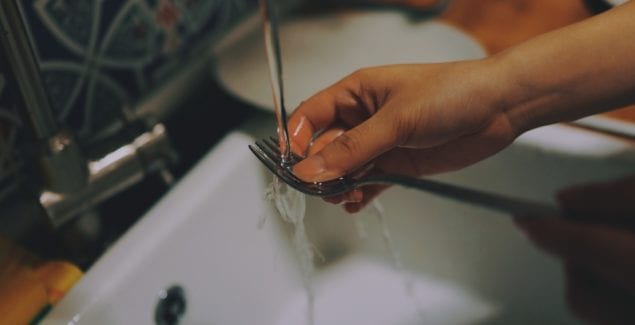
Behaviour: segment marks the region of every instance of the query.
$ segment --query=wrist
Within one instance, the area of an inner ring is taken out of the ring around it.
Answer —
[[[496,55],[477,61],[477,68],[475,71],[476,79],[473,81],[476,86],[473,91],[480,100],[483,107],[490,110],[490,119],[502,116],[507,120],[514,138],[531,128],[532,122],[532,118],[524,109],[517,109],[531,96],[528,88],[518,86],[514,70],[509,58],[500,55]]]
[[[564,85],[568,83],[566,72],[555,73],[557,69],[540,69],[544,66],[534,61],[538,58],[527,57],[524,52],[513,49],[498,54],[487,59],[490,67],[494,72],[495,78],[491,78],[492,88],[496,90],[494,106],[505,115],[517,136],[525,132],[535,128],[560,121],[567,118],[558,115],[559,106],[566,94],[563,93]]]

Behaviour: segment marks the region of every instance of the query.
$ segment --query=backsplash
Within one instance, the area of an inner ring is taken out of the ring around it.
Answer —
[[[0,52],[0,152],[0,202],[17,187],[17,177],[15,177],[21,163],[15,149],[19,131],[21,128],[22,124],[18,111],[17,97],[6,64]]]
[[[39,0],[19,1],[40,67],[42,76],[58,119],[76,131],[81,143],[88,144],[108,135],[110,129],[116,128],[124,105],[132,105],[156,86],[170,77],[175,70],[187,63],[185,55],[197,41],[208,38],[256,7],[257,0]]]
[[[122,107],[132,107],[160,85],[170,80],[178,70],[185,67],[196,49],[218,37],[232,25],[257,9],[257,0],[12,0],[17,3],[27,30],[54,113],[58,121],[74,130],[82,147],[87,148],[117,132],[124,125]],[[9,67],[0,48],[0,201],[15,189],[20,177],[21,161],[28,161],[19,143],[28,136],[28,128],[22,127],[20,101]]]

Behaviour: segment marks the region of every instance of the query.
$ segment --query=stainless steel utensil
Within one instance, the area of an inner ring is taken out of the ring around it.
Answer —
[[[274,174],[286,183],[297,190],[309,195],[324,197],[339,195],[365,185],[378,184],[393,184],[424,191],[444,197],[488,208],[497,211],[520,216],[559,216],[560,212],[557,207],[546,204],[458,186],[431,180],[400,175],[370,175],[357,179],[347,176],[324,182],[305,182],[294,175],[291,169],[292,165],[302,159],[292,154],[289,161],[282,161],[280,151],[275,136],[268,139],[262,139],[249,147],[259,160]]]

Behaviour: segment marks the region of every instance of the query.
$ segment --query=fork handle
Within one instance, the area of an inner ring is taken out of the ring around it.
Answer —
[[[550,205],[532,201],[479,190],[459,186],[426,179],[397,175],[373,175],[361,180],[358,185],[382,184],[397,185],[424,191],[444,197],[484,207],[501,212],[507,213],[518,216],[525,216],[554,217],[560,215],[561,211],[557,207]]]

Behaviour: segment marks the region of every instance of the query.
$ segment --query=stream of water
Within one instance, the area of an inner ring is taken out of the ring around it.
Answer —
[[[315,272],[314,260],[315,250],[306,233],[304,219],[306,212],[306,199],[305,195],[293,189],[275,176],[265,196],[272,202],[280,217],[294,227],[293,242],[300,267],[303,284],[307,295],[307,324],[314,325],[314,317],[315,293],[312,284],[312,279]],[[284,103],[284,90],[283,86],[281,53],[276,9],[271,0],[259,0],[260,10],[262,19],[266,53],[269,67],[271,85],[273,96],[279,143],[283,165],[291,163],[290,154],[290,141],[288,133],[286,111]],[[387,249],[396,270],[401,272],[403,268],[398,254],[394,247],[384,216],[383,208],[377,203],[372,203],[371,208],[371,213],[376,215],[382,229],[382,236]],[[404,284],[408,293],[413,299],[417,300],[412,289],[412,280],[405,278]]]

